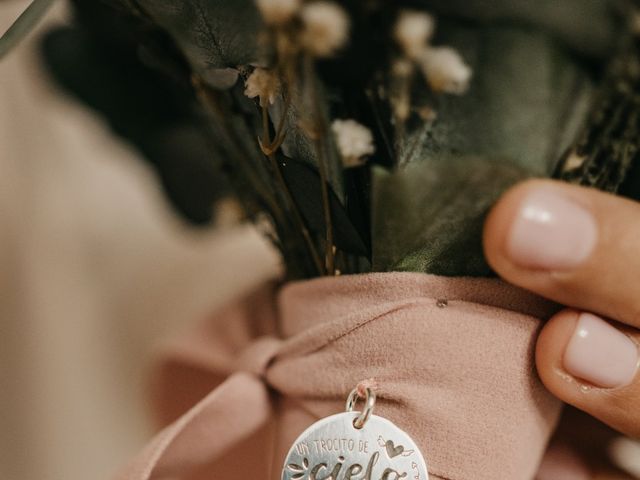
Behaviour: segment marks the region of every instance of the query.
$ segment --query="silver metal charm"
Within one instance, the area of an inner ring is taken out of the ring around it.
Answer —
[[[367,388],[362,412],[354,411],[359,397],[357,390],[352,391],[347,401],[346,412],[327,417],[315,423],[299,436],[291,448],[285,460],[281,480],[428,480],[428,470],[423,456],[409,435],[388,420],[373,414],[376,398],[373,391]]]

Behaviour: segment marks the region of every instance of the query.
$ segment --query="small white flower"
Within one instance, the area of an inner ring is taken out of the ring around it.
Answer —
[[[277,230],[275,224],[273,220],[269,215],[264,212],[259,212],[254,219],[254,224],[258,232],[265,236],[267,238],[273,241],[277,241],[278,237]]]
[[[433,35],[435,24],[432,16],[424,12],[410,11],[403,11],[400,15],[395,26],[394,35],[395,39],[404,52],[409,58],[416,59],[422,54],[428,43]]]
[[[436,121],[438,116],[437,111],[436,111],[432,108],[428,106],[424,106],[417,109],[418,114],[422,120],[429,123],[434,122]]]
[[[402,97],[395,99],[392,105],[393,112],[396,119],[401,122],[408,120],[411,114],[411,108],[410,99],[406,96],[402,96]]]
[[[280,91],[281,85],[279,78],[273,71],[261,68],[256,68],[248,78],[245,83],[245,95],[250,98],[254,98],[259,97],[261,106],[264,107],[274,103],[276,98]]]
[[[244,212],[240,203],[235,198],[225,198],[218,201],[218,202],[215,206],[214,215],[215,213],[215,226],[219,228],[227,228],[232,227],[240,223],[244,217]]]
[[[394,62],[392,66],[392,71],[393,75],[397,77],[404,78],[411,76],[414,70],[414,65],[411,61],[404,59],[399,59]]]
[[[305,5],[302,9],[301,16],[304,26],[302,37],[303,44],[308,51],[314,55],[320,57],[328,57],[332,55],[347,43],[349,34],[350,22],[348,15],[342,7],[335,3],[327,1],[315,1]]]
[[[293,18],[300,8],[301,4],[301,0],[255,0],[257,7],[261,14],[266,24],[271,25],[281,25],[287,23]]]
[[[375,153],[375,146],[372,132],[366,127],[352,119],[345,120],[335,120],[331,127],[337,142],[338,149],[343,160],[343,164],[346,168],[357,167],[364,164],[366,157]]]
[[[473,74],[472,70],[463,60],[457,51],[449,47],[435,47],[431,48],[427,48],[420,57],[420,64],[426,78],[432,89],[436,92],[441,92],[460,95],[466,92],[468,88]]]

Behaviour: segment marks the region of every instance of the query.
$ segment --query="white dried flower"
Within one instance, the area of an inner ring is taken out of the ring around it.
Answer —
[[[259,212],[254,219],[254,224],[257,231],[269,239],[273,241],[277,241],[278,237],[277,230],[274,222],[272,218],[264,212]]]
[[[352,119],[345,120],[335,120],[331,127],[337,142],[338,149],[342,158],[344,167],[349,168],[364,165],[366,157],[375,153],[375,146],[372,132],[365,126]]]
[[[264,107],[274,103],[281,89],[281,83],[279,78],[275,72],[261,68],[256,68],[248,78],[245,83],[245,95],[250,98],[254,98],[259,97],[261,106]]]
[[[261,14],[266,24],[271,25],[282,25],[288,22],[293,18],[300,8],[301,4],[301,0],[255,0],[257,7]]]
[[[215,205],[215,226],[219,228],[229,228],[237,225],[244,219],[244,212],[240,203],[236,199],[230,198],[224,198]]]
[[[424,106],[417,109],[417,112],[421,119],[425,122],[431,123],[436,121],[438,117],[437,111],[432,108],[428,106]]]
[[[409,96],[404,95],[394,100],[392,107],[394,115],[397,120],[401,122],[406,122],[409,118],[411,114],[411,105]]]
[[[426,78],[432,89],[436,92],[441,92],[460,95],[466,92],[468,88],[473,74],[472,70],[464,61],[457,51],[449,47],[435,47],[431,48],[427,48],[420,57],[420,64]]]
[[[302,41],[305,48],[314,55],[320,57],[328,57],[332,55],[347,43],[349,34],[350,22],[348,15],[342,7],[335,3],[327,1],[315,1],[306,5],[302,8],[301,15],[304,26],[304,30],[302,36]]]
[[[395,39],[404,52],[409,58],[416,59],[422,54],[428,43],[433,35],[435,24],[433,17],[427,13],[415,11],[403,11],[400,15],[395,26],[394,33]]]
[[[401,78],[406,78],[411,76],[414,70],[414,64],[410,61],[403,58],[395,61],[392,66],[392,72],[394,76]]]

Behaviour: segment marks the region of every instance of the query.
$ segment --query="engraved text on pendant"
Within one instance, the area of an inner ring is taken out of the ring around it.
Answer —
[[[310,427],[296,440],[288,454],[283,469],[282,480],[428,480],[428,473],[424,458],[411,438],[387,419],[372,415],[362,429],[356,429],[352,424],[358,416],[358,412],[348,412],[331,416],[321,420]]]

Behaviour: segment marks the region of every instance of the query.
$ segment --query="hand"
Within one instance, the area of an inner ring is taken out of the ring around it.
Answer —
[[[505,194],[488,216],[484,233],[485,252],[491,266],[507,281],[570,307],[556,314],[544,327],[537,342],[536,363],[539,374],[546,387],[557,397],[631,437],[640,437],[640,378],[638,374],[640,335],[640,203],[593,190],[551,181],[534,180],[518,185]]]

